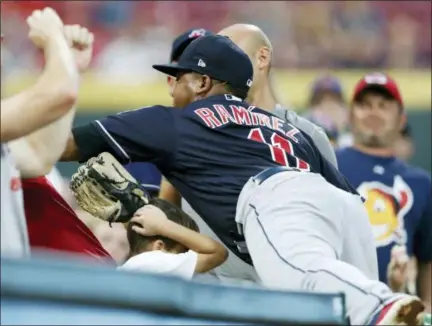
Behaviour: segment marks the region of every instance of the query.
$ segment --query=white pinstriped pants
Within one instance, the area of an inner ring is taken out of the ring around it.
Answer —
[[[307,172],[288,171],[275,174],[258,186],[251,178],[245,185],[238,200],[236,222],[242,225],[248,250],[251,256],[256,270],[264,286],[281,289],[292,290],[325,292],[329,293],[342,292],[346,295],[347,311],[353,325],[364,325],[377,309],[396,298],[389,288],[378,280],[377,255],[367,213],[359,197],[340,190],[327,182],[321,175]]]

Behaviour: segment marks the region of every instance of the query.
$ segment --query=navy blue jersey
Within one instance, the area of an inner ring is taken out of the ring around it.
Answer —
[[[324,159],[309,137],[298,129],[272,114],[252,106],[231,95],[220,95],[197,101],[182,109],[160,106],[156,106],[120,113],[92,123],[92,127],[106,140],[98,145],[90,143],[78,130],[74,131],[75,139],[84,160],[103,151],[111,151],[121,162],[142,161],[153,163],[200,215],[230,249],[238,253],[233,241],[236,231],[235,215],[237,200],[242,189],[249,178],[270,167],[284,165],[322,174],[329,182],[342,189],[355,193],[356,191],[332,165]]]
[[[394,157],[379,157],[360,152],[353,147],[340,149],[336,152],[340,169],[366,200],[365,204],[368,211],[377,249],[380,281],[387,283],[387,268],[391,258],[391,249],[395,244],[406,245],[409,256],[415,256],[419,262],[428,263],[432,261],[432,195],[431,178],[426,171],[410,165]]]
[[[126,165],[125,167],[128,172],[135,177],[136,180],[153,196],[157,196],[160,190],[161,178],[161,174],[158,170],[153,164],[142,162],[135,162]]]

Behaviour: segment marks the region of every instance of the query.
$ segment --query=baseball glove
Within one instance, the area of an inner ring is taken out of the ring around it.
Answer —
[[[149,196],[143,188],[111,154],[104,152],[97,157],[89,159],[86,164],[80,167],[77,172],[73,175],[70,183],[70,187],[78,203],[81,208],[94,216],[111,223],[116,222],[124,223],[129,221],[137,210],[148,203]]]

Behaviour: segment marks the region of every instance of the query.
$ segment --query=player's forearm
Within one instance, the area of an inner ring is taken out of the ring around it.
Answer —
[[[75,107],[58,120],[34,132],[27,136],[11,142],[10,141],[9,146],[18,168],[23,178],[32,178],[44,175],[50,172],[53,167],[59,159],[65,148],[72,125],[75,114]],[[32,157],[31,161],[27,157]]]
[[[168,180],[163,177],[161,181],[160,189],[159,194],[159,198],[166,200],[180,207],[181,207],[181,196],[180,194]]]
[[[2,101],[1,120],[1,141],[5,142],[25,136],[38,129],[58,119],[72,108],[77,98],[79,83],[79,75],[70,49],[63,35],[59,33],[51,38],[45,51],[46,64],[43,72],[35,84],[26,90],[16,95]]]
[[[63,162],[65,162],[78,161],[80,157],[80,152],[78,147],[75,141],[75,139],[72,133],[69,130],[69,134],[66,143],[66,145],[61,155],[59,160]]]
[[[427,310],[431,313],[432,295],[432,283],[431,279],[432,271],[432,263],[428,262],[427,263],[419,262],[418,265],[418,274],[417,278],[418,282],[418,294],[425,304]]]

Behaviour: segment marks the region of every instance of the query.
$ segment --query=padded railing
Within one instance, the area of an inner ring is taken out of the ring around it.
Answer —
[[[343,294],[316,294],[297,292],[283,292],[260,289],[197,283],[185,281],[178,278],[158,275],[121,272],[103,266],[91,266],[78,262],[46,258],[27,260],[1,259],[1,324],[39,325],[43,324],[72,325],[152,325],[233,324],[233,323],[269,325],[308,324],[346,324],[344,298]]]

